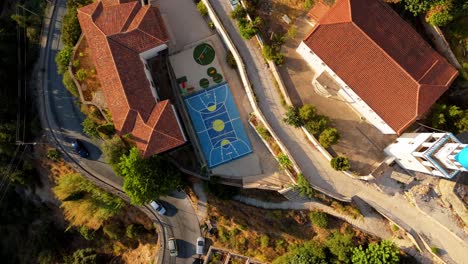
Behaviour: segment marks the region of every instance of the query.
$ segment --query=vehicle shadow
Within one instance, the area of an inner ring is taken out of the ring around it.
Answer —
[[[165,201],[161,200],[157,201],[166,209],[166,211],[165,215],[169,217],[175,216],[176,215],[178,211],[177,207],[176,207],[169,203]]]
[[[195,253],[195,246],[194,244],[184,240],[178,239],[177,242],[179,250],[178,258],[191,258]]]
[[[86,140],[82,140],[83,143],[85,147],[88,151],[89,152],[89,156],[88,159],[91,160],[98,161],[102,155],[103,154],[101,150],[98,146],[93,143]]]

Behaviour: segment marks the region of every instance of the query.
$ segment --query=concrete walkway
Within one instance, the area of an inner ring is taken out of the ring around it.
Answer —
[[[285,144],[304,173],[305,177],[311,182],[329,192],[350,197],[357,196],[370,204],[377,204],[384,209],[386,214],[391,218],[405,223],[416,231],[428,238],[430,245],[440,248],[441,256],[447,259],[449,255],[453,263],[466,263],[466,253],[468,249],[467,243],[445,229],[430,217],[418,212],[404,197],[396,196],[389,196],[378,191],[369,185],[349,177],[340,172],[332,170],[327,160],[321,155],[317,149],[312,148],[300,130],[286,125],[281,121],[285,111],[281,104],[279,95],[276,91],[272,76],[265,63],[257,44],[253,40],[245,41],[241,38],[229,15],[231,8],[228,0],[221,1],[210,1],[224,25],[244,60],[251,83],[259,100],[259,105],[268,121],[280,139]]]
[[[204,190],[203,184],[202,182],[198,182],[193,184],[193,190],[197,196],[198,200],[196,208],[196,213],[200,224],[203,224],[204,222],[207,218],[207,198],[206,194]]]

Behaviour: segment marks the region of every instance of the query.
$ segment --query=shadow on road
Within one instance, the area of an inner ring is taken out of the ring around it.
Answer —
[[[194,244],[184,240],[179,239],[177,240],[179,251],[178,258],[190,258],[194,255],[195,251],[195,246]]]
[[[165,215],[169,217],[175,216],[177,214],[178,210],[175,206],[165,201],[161,200],[160,199],[159,204],[160,202],[165,209],[166,207],[166,211]]]

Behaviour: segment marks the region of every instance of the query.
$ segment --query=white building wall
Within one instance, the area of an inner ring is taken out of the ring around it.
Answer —
[[[380,130],[384,134],[396,134],[396,132],[379,116],[335,73],[302,41],[296,50],[302,57],[303,57],[310,67],[314,70],[315,74],[314,79],[318,77],[323,71],[327,71],[335,80],[341,87],[338,93],[341,97],[347,101],[358,113],[370,123]]]

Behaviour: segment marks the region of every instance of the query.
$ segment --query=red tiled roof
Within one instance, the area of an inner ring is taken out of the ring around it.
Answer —
[[[458,74],[457,70],[435,51],[419,36],[417,32],[386,4],[379,0],[338,0],[325,16],[321,18],[303,42],[315,53],[399,135],[417,119],[427,112],[432,105],[448,88]]]
[[[107,105],[112,115],[115,127],[120,135],[131,133],[144,158],[165,151],[181,145],[185,143],[185,138],[180,129],[174,109],[168,100],[157,102],[151,91],[150,84],[145,74],[144,65],[139,54],[150,49],[157,47],[166,43],[169,38],[158,9],[148,5],[142,7],[139,1],[119,0],[102,0],[78,9],[78,16],[81,27],[90,48],[104,92]]]
[[[329,11],[330,8],[331,7],[322,2],[324,1],[318,0],[320,1],[316,1],[314,5],[309,11],[307,14],[308,17],[316,21],[317,21],[320,19]]]

